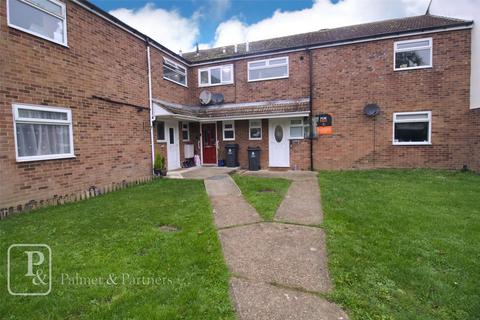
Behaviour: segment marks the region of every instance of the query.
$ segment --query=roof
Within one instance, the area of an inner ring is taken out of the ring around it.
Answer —
[[[217,60],[272,52],[305,47],[326,45],[358,40],[382,37],[414,32],[425,31],[447,28],[466,26],[472,25],[474,21],[469,21],[426,14],[426,15],[395,19],[330,29],[325,29],[313,32],[257,41],[249,43],[249,50],[247,53],[245,43],[241,44],[237,46],[237,53],[234,45],[203,50],[199,50],[199,53],[194,52],[184,53],[182,57],[193,63],[212,61]]]
[[[162,100],[154,100],[154,116],[168,115],[155,108],[159,107],[172,114],[181,117],[204,119],[229,118],[254,118],[260,116],[277,114],[275,115],[298,113],[303,113],[307,114],[309,111],[309,98],[303,98],[299,99],[267,101],[241,103],[230,103],[218,105],[206,106],[190,106],[172,103]]]

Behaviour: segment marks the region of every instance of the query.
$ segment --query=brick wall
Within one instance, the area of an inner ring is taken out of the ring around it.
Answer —
[[[6,20],[6,1],[0,1],[0,37],[2,78],[0,82],[0,207],[12,206],[32,200],[40,200],[56,195],[64,195],[87,189],[91,186],[101,187],[112,183],[137,179],[150,175],[150,138],[148,122],[148,110],[140,112],[129,106],[91,99],[95,95],[148,108],[147,69],[145,46],[143,42],[71,2],[67,2],[68,48],[7,27]],[[12,111],[12,103],[22,103],[66,107],[72,109],[75,159],[38,161],[16,163]]]
[[[262,169],[268,169],[268,119],[262,119],[262,140],[249,140],[249,120],[239,120],[235,121],[235,141],[223,141],[222,125],[221,121],[217,122],[217,139],[219,142],[218,159],[226,160],[226,144],[239,144],[238,159],[241,168],[248,168],[248,156],[247,149],[250,147],[261,147],[261,160],[260,164]]]
[[[191,69],[193,74],[190,78],[190,86],[194,103],[198,105],[198,96],[202,90],[208,90],[215,93],[224,93],[226,103],[234,103],[289,99],[304,98],[309,96],[308,71],[308,58],[305,52],[293,53],[288,55],[289,59],[289,78],[273,80],[249,82],[247,80],[247,63],[250,61],[261,60],[274,57],[270,56],[259,58],[253,58],[249,59],[223,63],[224,64],[234,64],[234,84],[230,85],[203,87],[198,87],[198,69],[203,67],[196,67]],[[221,65],[223,64],[213,64],[210,66]],[[285,54],[276,56],[287,56]]]
[[[457,169],[466,164],[473,167],[473,161],[468,144],[470,134],[471,113],[469,109],[470,31],[463,30],[433,34],[433,68],[407,71],[393,71],[393,40],[386,40],[314,50],[314,97],[313,102],[314,114],[327,112],[333,115],[333,136],[320,136],[314,144],[315,169],[369,168],[374,167],[424,167]],[[432,146],[392,146],[392,121],[393,113],[404,111],[432,111]],[[361,109],[368,103],[377,103],[381,109],[380,115],[376,117],[375,152],[374,147],[373,120],[365,117]]]

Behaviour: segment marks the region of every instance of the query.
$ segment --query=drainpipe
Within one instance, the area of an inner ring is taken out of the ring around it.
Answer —
[[[146,40],[147,52],[147,57],[148,79],[148,85],[149,107],[150,111],[149,120],[150,128],[151,150],[151,166],[152,176],[154,173],[154,167],[153,169],[155,155],[154,152],[154,144],[153,123],[154,119],[153,112],[152,90],[151,68],[150,46],[148,37],[146,37],[145,42]]]
[[[313,149],[313,139],[314,141],[313,125],[312,121],[313,117],[313,65],[312,54],[310,49],[307,49],[307,52],[309,60],[309,110],[310,114],[309,121],[310,134],[309,138],[310,142],[310,171],[314,171]]]

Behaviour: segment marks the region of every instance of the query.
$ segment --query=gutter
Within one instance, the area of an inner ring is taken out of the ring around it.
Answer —
[[[310,144],[310,171],[314,171],[313,147],[313,140],[314,136],[313,131],[313,65],[312,54],[310,49],[307,49],[306,51],[308,55],[309,61],[309,114],[310,112],[309,119],[309,126],[310,132],[309,136]]]
[[[152,169],[152,174],[153,176],[155,154],[154,147],[153,120],[154,122],[153,109],[152,84],[151,69],[150,44],[149,39],[148,36],[145,40],[146,46],[147,59],[148,77],[148,94],[150,114],[149,117],[150,134],[151,144],[151,156],[152,164],[151,171]]]

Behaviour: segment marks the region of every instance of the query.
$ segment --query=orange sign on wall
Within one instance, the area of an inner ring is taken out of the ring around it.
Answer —
[[[332,117],[330,114],[320,114],[321,115],[318,115],[317,129],[316,127],[317,133],[317,135],[329,135],[333,134]]]

